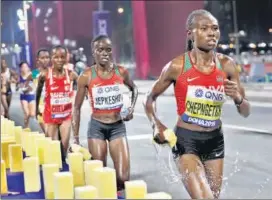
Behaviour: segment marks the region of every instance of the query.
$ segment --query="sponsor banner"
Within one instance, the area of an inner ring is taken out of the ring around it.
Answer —
[[[96,37],[98,35],[106,35],[110,37],[111,37],[112,31],[112,24],[110,18],[110,13],[111,12],[103,10],[105,11],[94,11],[93,14],[93,37]]]
[[[25,43],[22,49],[21,56],[21,60],[24,60],[28,62],[31,67],[33,67],[32,58],[32,47],[30,43]]]

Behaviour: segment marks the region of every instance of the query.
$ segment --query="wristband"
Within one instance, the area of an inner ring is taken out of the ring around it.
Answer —
[[[240,102],[238,103],[235,102],[236,107],[239,108],[242,103],[243,103],[244,99],[243,97],[242,97]]]

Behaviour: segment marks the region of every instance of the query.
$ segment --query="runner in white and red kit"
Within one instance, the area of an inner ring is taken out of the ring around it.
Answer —
[[[51,58],[52,66],[47,71],[43,73],[39,76],[37,94],[38,96],[42,91],[43,86],[45,82],[45,93],[43,117],[44,122],[47,126],[46,134],[54,140],[59,140],[59,136],[58,132],[60,132],[60,136],[63,147],[64,152],[63,159],[65,156],[68,148],[70,136],[71,127],[72,109],[72,105],[73,93],[72,82],[77,79],[77,75],[73,71],[63,68],[66,62],[67,56],[67,51],[65,47],[57,46],[52,49],[51,54]]]

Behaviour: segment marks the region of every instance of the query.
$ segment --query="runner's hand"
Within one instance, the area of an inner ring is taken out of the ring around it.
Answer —
[[[229,79],[225,79],[224,82],[224,86],[225,94],[235,100],[239,97],[241,96],[238,90],[238,84],[236,82],[228,80]]]
[[[127,115],[121,119],[123,119],[123,121],[129,121],[134,118],[133,117],[134,108],[130,107],[127,109]]]
[[[79,145],[80,145],[79,138],[78,136],[75,137],[74,135],[73,141],[74,139],[73,143]]]
[[[38,119],[38,116],[42,116],[42,114],[39,109],[37,109],[36,114],[36,119]]]
[[[168,128],[166,126],[161,123],[159,123],[153,126],[153,137],[154,141],[158,144],[166,144],[169,142],[165,139],[164,135],[164,131]]]

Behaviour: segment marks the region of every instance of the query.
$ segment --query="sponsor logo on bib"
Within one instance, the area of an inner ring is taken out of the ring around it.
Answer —
[[[64,118],[70,115],[72,108],[72,100],[69,92],[59,92],[55,93],[51,93],[51,100],[50,98],[51,109],[52,115],[50,116],[54,119],[60,118]]]
[[[95,109],[106,110],[121,108],[123,105],[123,95],[119,85],[108,85],[104,86],[99,86],[92,88],[93,104]]]
[[[188,123],[196,124],[203,127],[215,127],[219,125],[222,110],[222,106],[225,100],[224,87],[224,86],[213,87],[213,86],[207,88],[202,86],[188,86],[188,90],[187,92],[185,105],[186,109],[183,115],[181,116],[183,120],[184,121]]]

